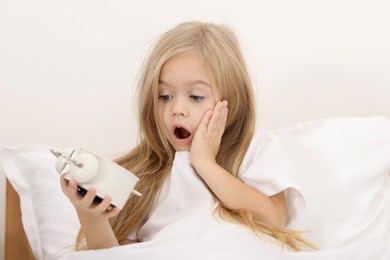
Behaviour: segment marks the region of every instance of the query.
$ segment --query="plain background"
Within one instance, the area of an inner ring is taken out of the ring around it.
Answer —
[[[14,146],[26,143],[40,143],[60,148],[80,146],[110,157],[114,156],[133,147],[137,140],[136,105],[134,94],[138,70],[149,48],[158,35],[181,22],[193,20],[228,24],[237,33],[255,86],[259,113],[259,126],[274,129],[305,121],[335,116],[360,116],[383,115],[390,118],[390,6],[387,1],[332,0],[324,1],[303,0],[289,1],[248,1],[204,0],[191,1],[169,0],[118,1],[84,0],[53,1],[1,0],[0,8],[0,146]],[[0,172],[0,212],[4,212],[5,182],[4,174]],[[4,216],[0,217],[0,255],[3,255],[4,227]]]

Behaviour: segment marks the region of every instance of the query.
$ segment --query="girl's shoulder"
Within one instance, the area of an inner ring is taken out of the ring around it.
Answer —
[[[292,169],[291,161],[289,157],[285,151],[277,135],[270,130],[266,129],[257,129],[252,138],[251,142],[247,150],[240,167],[241,173],[243,173],[253,166],[259,169],[266,169],[270,171],[277,171],[290,172]]]
[[[251,143],[241,164],[238,176],[248,185],[251,187],[261,191],[268,196],[271,196],[283,191],[286,197],[286,205],[288,214],[287,221],[289,224],[304,207],[304,198],[293,178],[295,170],[295,168],[292,162],[281,143],[278,136],[270,130],[265,129],[261,129],[256,131],[252,138]]]

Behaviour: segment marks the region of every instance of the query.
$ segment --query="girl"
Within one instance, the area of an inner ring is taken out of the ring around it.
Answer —
[[[223,26],[198,22],[188,22],[179,25],[161,36],[144,63],[139,83],[139,117],[140,135],[139,144],[130,152],[118,160],[119,164],[137,175],[140,179],[136,187],[144,196],[131,196],[123,209],[116,208],[108,210],[111,198],[107,197],[98,205],[92,203],[96,190],[91,188],[83,198],[77,192],[75,181],[65,182],[63,177],[61,183],[63,191],[76,208],[82,228],[77,241],[78,248],[98,249],[133,243],[150,241],[183,235],[190,225],[186,238],[190,237],[191,230],[217,230],[228,237],[237,237],[250,227],[252,234],[275,239],[283,245],[297,251],[303,246],[314,247],[296,232],[284,229],[303,206],[303,197],[290,180],[287,160],[275,136],[264,130],[255,131],[255,110],[251,84],[243,57],[236,38],[231,30]]]

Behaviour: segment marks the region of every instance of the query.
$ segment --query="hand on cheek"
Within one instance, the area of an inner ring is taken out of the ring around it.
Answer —
[[[209,162],[214,162],[219,149],[222,136],[224,132],[227,118],[228,110],[227,105],[227,101],[224,100],[216,104],[213,110],[207,110],[202,119],[194,136],[191,147],[190,154],[191,162],[196,169],[198,165]]]

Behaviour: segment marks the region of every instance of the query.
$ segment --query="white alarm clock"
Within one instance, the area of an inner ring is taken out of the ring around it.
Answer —
[[[55,167],[58,173],[65,173],[64,177],[67,181],[74,179],[78,185],[78,190],[81,194],[85,194],[89,188],[94,187],[96,190],[96,196],[94,202],[99,203],[105,196],[109,196],[112,198],[111,205],[122,208],[131,194],[141,196],[141,194],[133,188],[139,180],[137,176],[114,162],[97,154],[82,148],[68,148],[62,151],[51,149],[50,150],[57,158]]]

